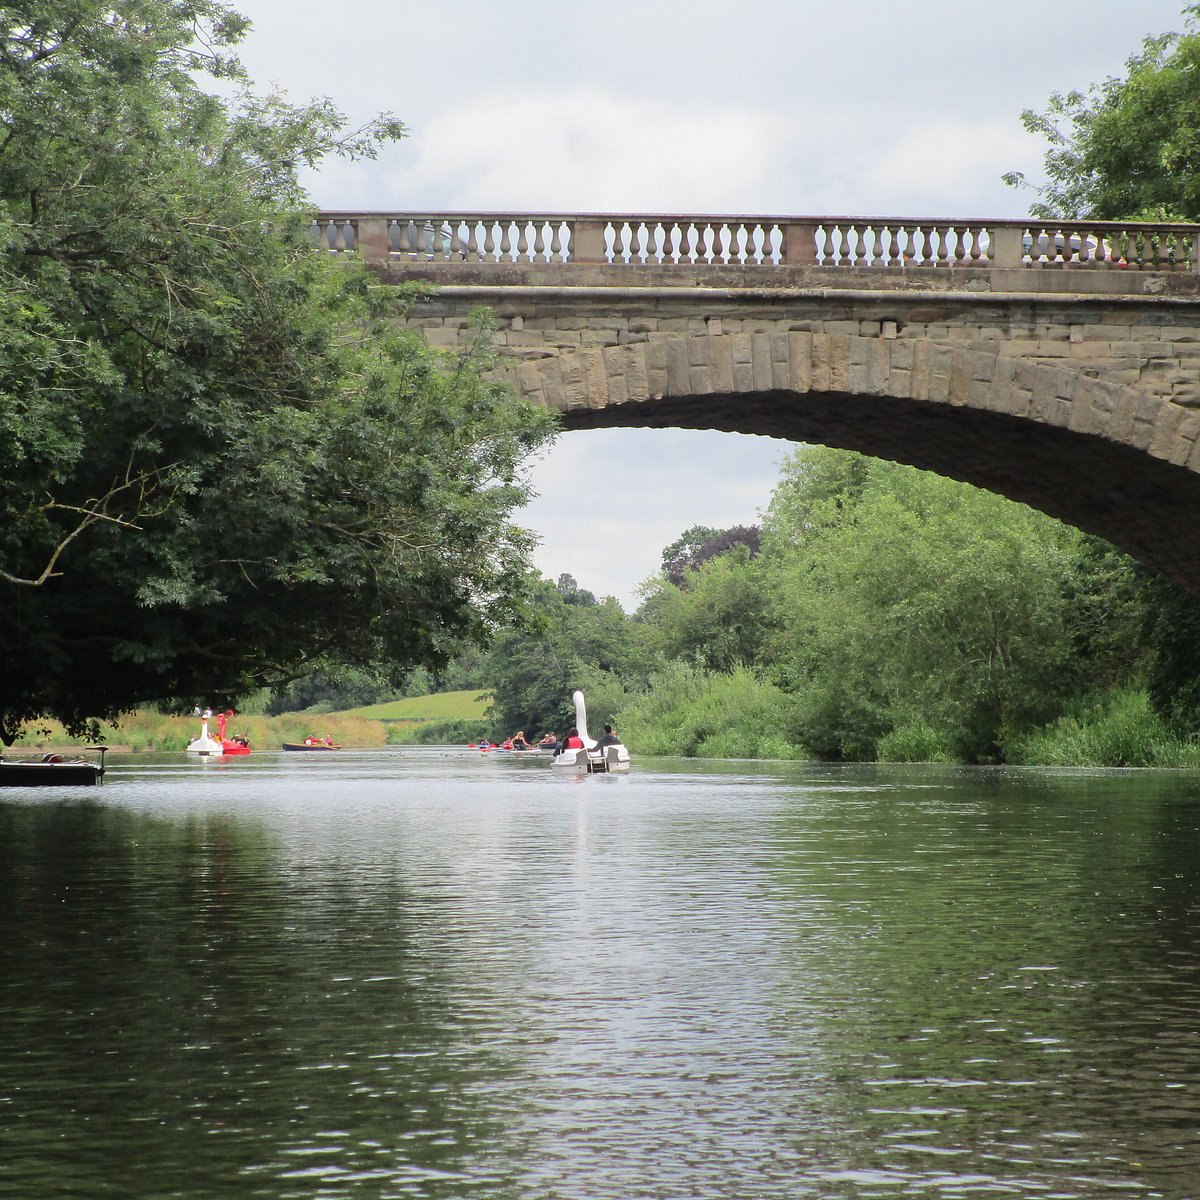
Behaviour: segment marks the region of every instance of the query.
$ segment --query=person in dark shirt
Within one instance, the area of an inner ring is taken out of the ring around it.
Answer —
[[[601,751],[609,745],[621,745],[619,737],[613,731],[611,724],[606,724],[602,727],[604,731],[601,737],[597,740],[595,749]]]

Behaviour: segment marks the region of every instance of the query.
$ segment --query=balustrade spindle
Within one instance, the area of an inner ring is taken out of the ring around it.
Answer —
[[[936,266],[947,267],[951,265],[953,260],[951,230],[946,227],[934,226]]]
[[[660,265],[667,261],[666,242],[666,231],[664,223],[660,220],[656,220],[648,225],[648,252],[653,263]]]
[[[626,226],[624,222],[613,222],[613,252],[612,262],[617,263],[626,262],[625,239]]]
[[[638,222],[638,240],[640,257],[638,261],[644,265],[655,263],[657,259],[655,248],[655,226],[653,222],[643,220]]]
[[[482,260],[480,241],[480,222],[473,217],[467,223],[466,253],[469,261],[477,262]]]

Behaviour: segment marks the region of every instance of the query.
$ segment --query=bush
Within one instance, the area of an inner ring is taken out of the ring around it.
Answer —
[[[1006,760],[1021,765],[1115,767],[1175,767],[1200,765],[1200,744],[1175,734],[1164,720],[1152,709],[1147,691],[1138,689],[1122,689],[1089,699],[1076,714],[1062,717],[1053,723],[1025,735],[1006,747]]]
[[[395,723],[388,723],[386,727],[388,744],[453,745],[479,741],[485,734],[478,719],[468,720],[430,721]]]
[[[779,689],[759,678],[750,670],[742,667],[729,674],[713,673],[674,663],[651,681],[650,691],[627,702],[618,715],[617,726],[627,746],[639,754],[715,758],[808,758],[804,748],[789,741],[781,730],[788,699]]]
[[[892,730],[880,737],[876,745],[876,759],[882,762],[949,762],[955,759],[950,737],[946,732],[934,729],[918,719]]]

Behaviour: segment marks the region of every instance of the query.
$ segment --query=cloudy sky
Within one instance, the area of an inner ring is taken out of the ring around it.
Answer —
[[[1043,108],[1049,95],[1118,75],[1144,36],[1182,27],[1182,0],[624,0],[230,0],[255,23],[240,53],[257,86],[282,88],[295,102],[328,95],[355,125],[388,111],[405,121],[411,135],[370,163],[330,163],[307,182],[321,207],[405,210],[422,207],[592,211],[1006,217],[1025,216],[1031,197],[1001,184],[1007,169],[1039,176],[1044,144],[1022,131],[1020,111]],[[564,435],[533,474],[539,498],[521,517],[544,538],[535,562],[549,578],[571,572],[582,586],[635,607],[637,584],[658,569],[662,548],[691,525],[753,524],[768,500],[789,443],[717,432],[609,430]]]

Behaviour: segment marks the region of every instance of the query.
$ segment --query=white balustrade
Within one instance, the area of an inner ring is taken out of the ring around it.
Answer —
[[[364,259],[428,265],[485,264],[537,266],[571,263],[616,267],[677,268],[737,267],[763,269],[801,266],[837,270],[990,269],[1193,271],[1200,269],[1194,253],[1200,227],[1180,224],[1093,222],[926,220],[900,218],[562,214],[439,212],[401,213],[318,212],[310,231],[317,247],[332,254],[361,253]]]

